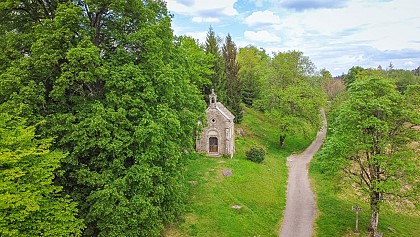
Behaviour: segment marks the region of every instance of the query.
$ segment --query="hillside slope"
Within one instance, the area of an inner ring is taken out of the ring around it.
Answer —
[[[289,137],[286,141],[285,148],[281,149],[278,148],[276,128],[265,114],[246,108],[244,119],[241,125],[236,126],[236,129],[242,128],[245,134],[244,138],[236,134],[236,152],[233,159],[219,158],[210,158],[196,155],[188,161],[186,178],[190,187],[189,202],[186,213],[178,225],[167,227],[164,236],[278,236],[281,220],[285,206],[287,173],[286,159],[290,154],[304,150],[310,143],[313,136],[305,138],[299,137]],[[267,151],[266,158],[260,165],[247,160],[244,153],[253,145],[264,146]],[[222,174],[222,170],[231,170],[233,175],[229,177]],[[240,206],[240,209],[233,209],[234,205]]]

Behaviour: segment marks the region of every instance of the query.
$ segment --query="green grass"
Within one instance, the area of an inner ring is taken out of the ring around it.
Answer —
[[[244,119],[241,125],[234,128],[242,127],[246,133],[244,138],[236,136],[236,152],[233,159],[219,158],[210,158],[202,156],[188,160],[186,176],[187,181],[197,181],[196,185],[190,185],[189,200],[187,211],[180,222],[166,229],[164,235],[169,236],[271,236],[278,236],[283,211],[285,207],[287,174],[286,159],[292,152],[298,152],[304,150],[310,143],[313,137],[304,138],[290,137],[286,139],[285,149],[278,149],[277,144],[277,136],[276,129],[264,114],[246,108]],[[245,159],[245,152],[253,145],[265,146],[267,153],[265,160],[259,165]],[[231,169],[234,174],[230,177],[224,177],[221,172],[224,169]],[[232,209],[233,204],[243,206],[240,210]]]
[[[360,236],[366,236],[370,217],[370,210],[367,202],[357,198],[353,191],[338,187],[337,180],[320,173],[319,164],[315,156],[311,163],[310,170],[310,176],[312,180],[317,200],[318,213],[318,217],[315,223],[315,228],[316,236],[324,237],[349,236],[354,236],[353,231],[355,227],[355,213],[351,208],[357,203],[363,209],[359,214],[359,226]],[[397,213],[390,208],[383,206],[379,218],[379,231],[382,232],[384,237],[390,237],[394,236],[403,237],[409,237],[420,236],[420,216],[411,214]]]

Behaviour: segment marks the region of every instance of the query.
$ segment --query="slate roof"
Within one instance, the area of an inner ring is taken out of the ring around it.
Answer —
[[[216,107],[224,116],[225,117],[230,120],[233,120],[235,117],[222,103],[218,102],[216,103]]]

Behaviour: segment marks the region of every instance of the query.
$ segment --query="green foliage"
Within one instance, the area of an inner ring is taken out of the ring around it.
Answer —
[[[211,55],[204,52],[204,48],[199,46],[193,38],[185,36],[177,37],[176,48],[181,51],[176,55],[186,55],[187,57],[177,59],[185,64],[184,67],[187,71],[186,74],[189,75],[189,80],[198,88],[204,93],[207,87],[209,87],[212,83],[209,79],[215,72],[211,70],[213,57]],[[204,94],[206,102],[207,100],[208,94]]]
[[[358,187],[369,199],[373,220],[378,213],[381,202],[386,199],[401,198],[407,198],[415,201],[415,197],[418,192],[418,172],[417,165],[418,161],[415,155],[415,151],[410,147],[412,141],[418,140],[418,131],[414,127],[419,121],[418,105],[411,104],[408,97],[403,97],[394,87],[392,81],[378,77],[368,77],[354,81],[348,91],[348,98],[333,112],[334,116],[330,117],[329,135],[319,157],[323,172],[335,173],[343,170],[347,177],[353,178],[353,181]],[[370,227],[376,231],[375,220]]]
[[[365,70],[365,69],[359,66],[357,66],[349,69],[348,73],[345,75],[344,79],[344,83],[346,86],[346,88],[349,88],[351,85],[356,79],[357,75]]]
[[[222,102],[222,103],[226,104],[227,100],[226,81],[225,65],[223,56],[219,46],[218,40],[214,31],[212,27],[210,27],[206,38],[205,46],[205,50],[206,54],[212,57],[212,63],[211,69],[213,72],[210,78],[211,82],[211,86],[207,87],[204,92],[204,97],[210,94],[212,89],[214,89],[218,96],[218,101]]]
[[[26,117],[29,127],[45,120],[38,128],[41,138],[54,137],[51,148],[63,150],[69,154],[61,160],[61,166],[55,181],[63,187],[63,191],[79,203],[79,216],[83,218],[87,227],[83,233],[87,236],[157,236],[165,223],[172,222],[184,210],[185,188],[183,182],[184,151],[192,149],[198,120],[203,120],[205,107],[199,90],[209,84],[211,56],[205,55],[192,39],[184,37],[175,38],[172,34],[170,17],[164,1],[145,0],[113,1],[67,1],[63,3],[39,1],[10,1],[0,4],[3,13],[0,17],[0,48],[5,50],[0,52],[0,66],[0,110]]]
[[[321,120],[319,110],[324,104],[326,100],[326,96],[322,89],[321,84],[313,81],[314,66],[311,61],[300,52],[294,51],[276,54],[272,61],[263,86],[264,93],[261,95],[260,99],[255,102],[254,106],[264,111],[269,112],[273,119],[272,123],[278,125],[279,137],[279,146],[283,147],[286,137],[295,134],[305,135],[307,131],[312,131],[320,127]]]
[[[243,115],[241,101],[242,103],[241,94],[241,90],[242,84],[238,75],[239,70],[240,66],[236,58],[237,51],[236,46],[232,40],[232,39],[229,33],[223,45],[222,52],[224,60],[226,77],[226,90],[227,96],[226,101],[226,105],[231,111],[235,117],[235,123],[241,123]]]
[[[241,92],[241,97],[243,102],[249,107],[253,105],[254,101],[260,97],[262,90],[262,84],[267,72],[270,60],[269,56],[266,53],[263,49],[258,49],[253,46],[248,46],[240,49],[237,56],[237,60],[240,67],[238,74],[239,79],[242,85]]]
[[[26,125],[25,120],[2,112],[0,116],[0,226],[0,236],[80,236],[81,231],[84,227],[81,220],[76,218],[77,209],[76,204],[67,196],[60,194],[62,187],[53,184],[54,172],[60,165],[60,160],[66,156],[62,153],[57,151],[49,151],[51,139],[37,139],[35,133],[35,127]]]
[[[264,160],[265,156],[265,152],[264,148],[260,147],[252,147],[246,152],[246,156],[248,160],[258,163],[260,163]]]
[[[343,187],[342,184],[345,179],[342,175],[336,175],[332,176],[324,173],[322,166],[322,162],[317,154],[312,161],[309,170],[309,174],[313,182],[313,186],[316,198],[318,214],[315,223],[315,232],[314,236],[325,237],[348,236],[352,236],[355,226],[355,213],[351,208],[357,203],[362,209],[359,213],[359,226],[360,236],[366,236],[370,217],[369,204],[364,202],[365,198],[355,194],[353,188],[350,186]],[[382,232],[384,236],[416,236],[420,235],[420,231],[418,224],[420,220],[420,216],[405,208],[395,212],[395,207],[385,206],[381,214],[381,225],[379,225],[379,232]]]
[[[280,215],[284,211],[286,199],[287,172],[286,159],[290,154],[304,150],[310,143],[314,136],[314,132],[308,139],[300,136],[291,136],[287,142],[285,149],[279,150],[277,146],[277,129],[270,121],[269,115],[244,107],[245,113],[243,122],[239,125],[245,132],[245,137],[236,137],[236,151],[233,159],[223,159],[211,157],[204,157],[188,160],[186,178],[190,187],[188,194],[189,204],[183,219],[175,226],[167,226],[164,236],[212,236],[216,237],[239,236],[278,236]],[[252,146],[265,147],[267,152],[263,163],[259,164],[247,160],[246,153]],[[222,176],[221,170],[231,169],[233,174],[230,178]],[[243,207],[239,210],[232,209],[233,204]]]
[[[393,79],[394,80],[397,87],[397,90],[403,93],[406,91],[408,86],[411,85],[419,85],[420,83],[420,76],[415,76],[412,72],[407,70],[400,69],[398,70],[392,70],[388,72],[388,77]]]

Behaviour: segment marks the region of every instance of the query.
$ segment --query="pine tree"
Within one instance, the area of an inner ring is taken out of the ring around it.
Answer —
[[[213,56],[212,63],[212,69],[213,73],[210,78],[211,82],[211,86],[207,87],[204,92],[205,99],[211,93],[211,89],[215,90],[218,96],[218,100],[223,103],[227,103],[226,84],[226,80],[225,67],[223,59],[219,46],[219,41],[215,34],[212,27],[210,27],[207,36],[205,44],[205,50],[206,54]]]
[[[225,40],[222,51],[225,64],[226,81],[227,103],[227,107],[230,108],[232,112],[235,116],[235,122],[239,124],[242,120],[243,116],[241,101],[241,82],[239,79],[238,73],[240,68],[239,64],[236,59],[237,51],[236,46],[232,39],[229,33]]]

